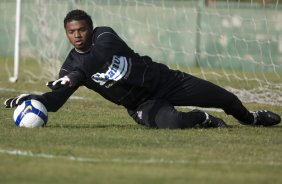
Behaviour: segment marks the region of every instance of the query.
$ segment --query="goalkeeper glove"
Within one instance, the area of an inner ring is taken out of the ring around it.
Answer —
[[[54,90],[57,89],[64,87],[70,87],[71,85],[71,81],[69,77],[67,76],[65,76],[61,78],[54,81],[50,81],[45,84],[50,88]]]
[[[16,107],[22,103],[23,102],[29,99],[30,95],[31,94],[22,94],[16,97],[10,98],[6,100],[5,100],[4,104],[6,108],[12,108]]]

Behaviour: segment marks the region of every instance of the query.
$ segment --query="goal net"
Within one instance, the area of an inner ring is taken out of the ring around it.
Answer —
[[[54,2],[53,0],[23,0],[21,4],[20,49],[20,69],[19,80],[34,82],[41,80],[51,80],[56,78],[60,66],[71,47],[64,34],[63,19],[67,12],[72,9],[82,9],[88,12],[93,19],[94,26],[109,26],[114,28],[118,33],[134,50],[142,55],[150,55],[154,61],[164,63],[172,68],[182,70],[215,83],[235,93],[242,101],[256,103],[276,105],[282,105],[282,4],[277,0],[193,0],[73,0],[62,0]],[[13,75],[13,69],[12,60],[14,48],[13,44],[15,35],[15,13],[16,1],[4,0],[0,2],[0,21],[1,25],[0,30],[4,37],[0,37],[1,44],[0,49],[0,57],[6,64],[7,79]]]

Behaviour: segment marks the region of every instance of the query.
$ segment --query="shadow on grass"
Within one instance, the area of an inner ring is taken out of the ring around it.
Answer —
[[[51,124],[46,127],[47,128],[74,128],[81,129],[79,128],[86,129],[99,129],[116,128],[121,129],[119,128],[126,129],[152,129],[157,130],[157,128],[151,128],[137,124]],[[265,127],[261,126],[257,126],[253,127],[254,126],[235,125],[228,125],[228,128],[222,128],[227,130],[238,129],[243,128],[241,129],[250,128],[258,128],[277,129],[282,128],[282,125]],[[214,130],[218,130],[221,128],[209,128],[207,129]],[[203,128],[193,127],[195,128],[189,128],[191,129],[201,129]],[[186,129],[181,129],[184,130],[190,129],[188,128]]]
[[[136,124],[102,124],[104,125],[100,124],[49,124],[51,125],[47,125],[46,128],[74,128],[81,129],[79,128],[86,129],[101,129],[112,128],[116,128],[121,129],[119,128],[130,129],[136,129],[145,128],[146,130],[146,127]]]

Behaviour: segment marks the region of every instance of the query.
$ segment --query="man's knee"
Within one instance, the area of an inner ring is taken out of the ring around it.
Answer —
[[[226,113],[227,114],[232,114],[232,112],[237,111],[241,108],[242,104],[242,103],[239,98],[235,95],[231,93],[230,93],[223,107],[223,109]]]

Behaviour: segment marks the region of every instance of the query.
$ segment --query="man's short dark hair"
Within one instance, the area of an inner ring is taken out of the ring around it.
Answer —
[[[91,17],[92,16],[89,16],[86,12],[82,10],[76,9],[77,10],[73,10],[68,13],[67,14],[64,20],[64,26],[66,29],[66,24],[74,20],[85,20],[87,24],[88,24],[91,29],[93,29],[93,23]]]

